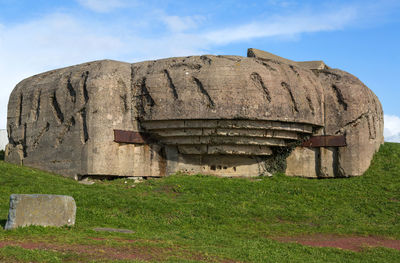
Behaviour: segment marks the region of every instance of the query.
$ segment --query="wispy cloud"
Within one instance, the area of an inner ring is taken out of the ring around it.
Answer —
[[[101,13],[106,13],[123,7],[127,5],[127,2],[122,0],[77,0],[79,4],[93,11]]]
[[[392,142],[399,142],[400,144],[400,118],[399,116],[391,115],[384,115],[384,133],[385,141]]]
[[[256,38],[287,36],[292,36],[305,33],[336,30],[341,29],[353,21],[357,16],[356,10],[352,8],[343,8],[338,10],[315,14],[306,13],[289,16],[278,16],[272,17],[263,21],[259,21],[246,24],[221,29],[205,33],[204,36],[209,42],[217,44],[227,44],[233,42],[249,40]]]
[[[198,28],[202,22],[205,18],[202,16],[184,16],[184,17],[173,15],[174,16],[165,15],[161,15],[160,18],[165,24],[170,31],[173,32],[177,33],[186,31],[190,29],[192,30]]]

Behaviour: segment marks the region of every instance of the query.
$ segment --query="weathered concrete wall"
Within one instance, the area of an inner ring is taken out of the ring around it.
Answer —
[[[6,152],[6,161],[26,165],[67,175],[164,176],[178,171],[231,176],[252,176],[270,173],[267,160],[276,147],[293,147],[313,135],[345,135],[348,147],[305,149],[297,147],[287,159],[286,170],[288,175],[312,177],[359,176],[366,170],[373,155],[383,141],[383,115],[381,106],[375,95],[356,78],[345,72],[328,68],[322,61],[304,62],[295,62],[255,50],[249,50],[251,57],[225,56],[213,56],[209,55],[166,59],[131,64],[114,61],[97,61],[48,72],[28,78],[17,85],[10,97],[8,113],[8,125],[9,141]],[[114,143],[114,129],[149,133],[153,140],[142,144]]]
[[[339,177],[360,176],[367,170],[374,154],[384,142],[383,131],[383,113],[381,105],[375,94],[359,80],[355,77],[348,73],[337,69],[313,70],[321,81],[324,87],[324,110],[325,114],[324,119],[324,126],[321,132],[325,135],[344,135],[346,138],[347,147],[325,148],[320,147],[320,152],[316,165],[319,170],[318,177]],[[296,175],[298,171],[293,171],[287,170],[287,174]],[[297,155],[296,151],[292,154]]]
[[[125,109],[124,96],[129,96],[131,71],[130,64],[112,61],[97,61],[76,66],[52,71],[29,78],[19,83],[10,96],[8,112],[8,126],[9,142],[6,153],[6,161],[21,164],[55,172],[66,175],[105,174],[129,174],[133,169],[132,157],[134,145],[121,147],[113,143],[113,128],[134,129],[136,123],[132,121],[130,108]]]
[[[324,93],[325,99],[325,118],[324,133],[330,135],[339,134],[346,135],[347,147],[340,147],[338,151],[338,170],[339,176],[355,176],[362,175],[368,168],[372,159],[373,155],[384,141],[383,134],[383,114],[382,107],[376,95],[357,78],[346,72],[335,69],[330,69],[326,70],[314,70],[325,87]]]

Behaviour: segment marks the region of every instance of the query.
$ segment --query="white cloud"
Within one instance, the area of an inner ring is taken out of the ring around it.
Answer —
[[[93,11],[101,13],[106,13],[112,11],[116,9],[121,8],[127,5],[128,4],[124,1],[120,0],[77,0],[81,5]]]
[[[384,115],[384,133],[385,141],[392,142],[400,142],[400,117],[393,115]]]
[[[280,16],[270,18],[264,21],[260,21],[214,31],[206,33],[204,36],[210,42],[218,44],[227,44],[233,42],[248,40],[256,38],[268,37],[291,36],[297,35],[303,33],[337,30],[342,28],[356,18],[357,14],[356,10],[352,8],[345,8],[326,13],[312,14],[307,13],[291,16]]]
[[[166,24],[170,31],[175,32],[182,32],[190,29],[194,29],[198,27],[200,23],[204,20],[204,17],[200,16],[187,16],[183,17],[177,16],[173,16],[163,15],[162,17],[161,15],[161,20]]]

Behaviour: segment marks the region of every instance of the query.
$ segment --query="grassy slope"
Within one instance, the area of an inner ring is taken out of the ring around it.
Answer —
[[[78,208],[75,228],[51,228],[31,227],[7,232],[0,229],[0,240],[52,240],[56,242],[87,244],[97,242],[86,237],[119,237],[140,240],[135,246],[158,246],[170,248],[183,247],[190,251],[196,251],[211,258],[215,256],[249,262],[400,262],[400,251],[382,248],[370,249],[358,253],[328,248],[314,248],[293,244],[285,244],[274,241],[268,237],[318,233],[327,233],[357,235],[377,235],[400,240],[400,144],[386,143],[375,157],[369,170],[361,177],[344,179],[314,180],[277,175],[259,180],[218,178],[209,176],[173,176],[162,179],[149,180],[132,188],[133,183],[128,180],[117,180],[110,182],[99,182],[91,186],[81,185],[74,181],[29,168],[23,168],[0,162],[0,223],[4,224],[8,214],[9,196],[13,193],[38,193],[71,195],[75,198]],[[0,249],[0,260],[13,258],[24,262],[23,256],[35,257],[37,261],[56,262],[73,257],[68,254],[52,254],[47,251],[30,251],[9,247]],[[105,227],[126,228],[134,230],[136,234],[100,233],[91,231],[95,227]],[[168,260],[180,262],[186,257],[182,255],[171,256]],[[104,241],[106,246],[119,246],[118,242]]]

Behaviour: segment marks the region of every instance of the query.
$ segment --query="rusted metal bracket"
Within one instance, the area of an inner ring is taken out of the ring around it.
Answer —
[[[346,141],[346,139],[344,135],[325,135],[321,136],[314,136],[309,139],[302,144],[303,147],[342,147],[347,146]]]
[[[150,139],[150,137],[147,133],[131,131],[122,130],[118,130],[114,129],[114,141],[118,143],[137,144],[145,144],[149,143]]]

